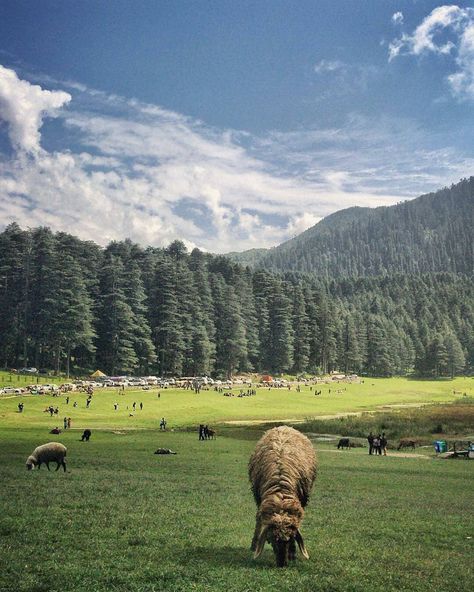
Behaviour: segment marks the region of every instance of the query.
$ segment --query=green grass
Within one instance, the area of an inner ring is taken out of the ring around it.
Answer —
[[[0,463],[2,467],[2,511],[0,521],[3,566],[0,576],[0,590],[7,592],[176,591],[212,591],[315,590],[338,592],[392,591],[453,592],[472,589],[472,522],[472,462],[396,457],[370,457],[362,449],[338,454],[317,444],[320,471],[302,528],[311,557],[284,570],[276,570],[269,547],[259,561],[253,561],[249,549],[255,511],[247,480],[246,465],[258,433],[245,431],[244,437],[219,437],[217,441],[198,442],[196,434],[147,431],[125,433],[94,432],[90,443],[80,443],[77,432],[64,433],[60,438],[68,447],[69,472],[26,471],[23,463],[35,444],[45,441],[42,431],[4,429],[0,442]],[[152,453],[159,445],[177,450],[177,456],[157,456]]]
[[[454,381],[422,382],[399,379],[367,380],[361,385],[322,386],[323,395],[317,398],[306,388],[303,392],[259,390],[257,397],[227,398],[212,391],[199,394],[165,389],[159,401],[155,390],[118,394],[108,390],[96,392],[90,409],[85,408],[85,395],[71,393],[68,406],[63,395],[0,397],[0,508],[0,592],[210,592],[309,591],[334,592],[458,592],[473,589],[472,488],[474,465],[472,461],[435,459],[431,449],[421,449],[416,455],[393,453],[386,457],[369,456],[364,448],[338,452],[332,443],[314,440],[321,466],[302,529],[311,558],[281,571],[275,568],[270,547],[258,561],[253,561],[249,547],[254,525],[255,508],[247,479],[247,461],[264,426],[218,425],[221,420],[280,420],[381,409],[380,417],[400,417],[399,412],[386,409],[387,405],[458,401],[457,405],[437,405],[419,410],[403,409],[401,417],[418,413],[432,423],[432,409],[447,411],[465,407],[467,424],[472,416],[472,402],[461,406],[462,395],[453,395],[453,390],[469,393],[473,380],[460,378]],[[68,472],[26,471],[25,460],[35,446],[54,439],[68,446]],[[219,426],[217,441],[199,442],[195,428],[200,421]],[[53,437],[47,432],[66,415],[73,417],[73,429]],[[61,414],[57,420],[41,411],[50,404],[59,405]],[[160,432],[156,424],[164,414],[175,431]],[[157,447],[168,447],[178,452],[176,456],[153,455]],[[87,426],[93,431],[90,443],[80,443],[80,432]],[[145,403],[131,418],[125,407],[134,401]],[[341,420],[325,418],[326,425],[340,426]],[[26,404],[24,414],[16,411],[20,399]],[[342,394],[328,393],[328,389],[347,388]],[[121,404],[117,413],[112,409],[115,399]]]
[[[160,389],[161,399],[157,398],[157,388],[148,391],[126,390],[123,395],[113,389],[97,389],[90,410],[85,407],[86,394],[71,392],[69,405],[65,403],[66,396],[54,397],[49,395],[0,396],[0,421],[6,426],[51,428],[61,423],[64,416],[71,417],[75,427],[87,427],[104,429],[113,427],[119,429],[155,428],[163,415],[167,418],[169,428],[179,428],[200,423],[219,424],[225,421],[249,421],[302,420],[315,417],[376,410],[392,405],[415,405],[459,400],[463,396],[452,391],[474,393],[474,378],[458,378],[452,381],[416,381],[400,378],[387,379],[368,379],[362,384],[338,384],[315,386],[311,392],[309,387],[302,387],[300,394],[295,390],[258,388],[255,397],[226,397],[213,391],[203,391],[198,395],[182,389]],[[59,416],[52,418],[43,410],[50,405],[59,406]],[[25,406],[23,414],[19,415],[16,408],[21,399]],[[138,410],[130,418],[131,406],[136,401]],[[119,410],[115,413],[112,405],[119,402]],[[314,396],[315,389],[323,391],[321,396]],[[138,408],[141,401],[145,405],[142,412]],[[73,407],[73,401],[78,401],[78,408]],[[233,393],[240,392],[238,386]]]

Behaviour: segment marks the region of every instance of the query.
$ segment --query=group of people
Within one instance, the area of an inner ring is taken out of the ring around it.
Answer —
[[[199,427],[199,440],[203,440],[212,439],[215,437],[215,431],[212,429],[207,426],[209,425],[200,424]]]
[[[49,412],[51,417],[54,415],[58,415],[59,413],[59,408],[57,407],[49,406],[44,410],[45,414],[47,412]]]
[[[376,455],[387,455],[387,439],[384,432],[380,433],[382,434],[374,435],[371,431],[367,437],[369,449],[369,455],[375,454]]]
[[[238,395],[236,395],[231,391],[227,392],[223,392],[223,396],[228,397],[232,397],[236,396],[239,398],[254,396],[257,394],[255,389],[249,389],[245,391],[241,389]]]

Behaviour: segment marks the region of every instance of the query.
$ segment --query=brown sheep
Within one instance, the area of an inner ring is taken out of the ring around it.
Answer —
[[[305,559],[309,558],[300,530],[300,526],[316,474],[316,457],[314,449],[308,438],[296,430],[287,426],[281,426],[267,431],[258,442],[249,462],[249,475],[253,493],[257,505],[256,526],[251,546],[255,559],[260,556],[267,541],[272,544],[277,566],[282,567],[288,565],[288,560],[294,560],[296,556],[296,543]]]

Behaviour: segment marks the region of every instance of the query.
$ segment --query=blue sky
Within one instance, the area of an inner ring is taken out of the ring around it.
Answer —
[[[278,244],[317,222],[322,217],[343,207],[389,205],[436,189],[473,173],[474,124],[474,10],[471,3],[377,0],[220,2],[40,1],[2,0],[0,10],[0,225],[16,220],[24,227],[43,224],[100,242],[128,237],[143,244],[163,245],[178,237],[189,245],[219,252]]]

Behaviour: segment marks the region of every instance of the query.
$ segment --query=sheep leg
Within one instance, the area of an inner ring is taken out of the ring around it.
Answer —
[[[291,539],[289,543],[289,548],[288,557],[290,561],[294,561],[296,558],[296,544],[295,539]]]
[[[55,470],[56,471],[58,471],[60,466],[61,466],[62,462],[61,461],[57,461],[57,466]]]
[[[66,461],[63,459],[62,463],[61,463],[63,467],[65,473],[66,471]]]

